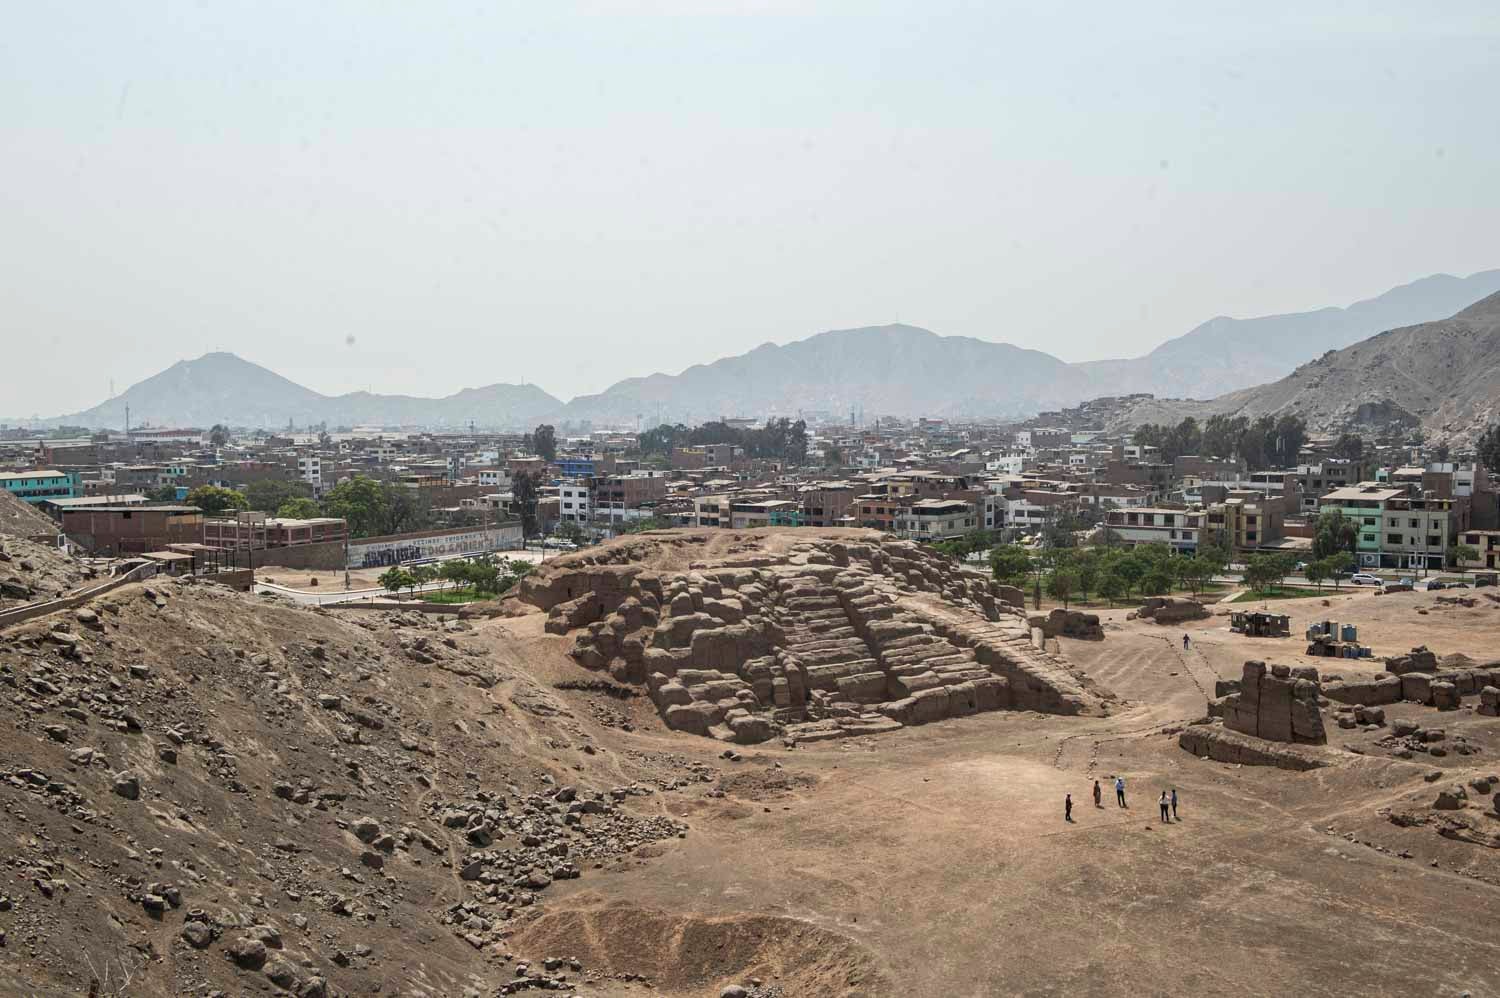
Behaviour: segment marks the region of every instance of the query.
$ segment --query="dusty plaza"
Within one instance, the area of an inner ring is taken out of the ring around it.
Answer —
[[[7,702],[2,992],[64,995],[129,972],[128,994],[466,994],[915,996],[1140,993],[1487,994],[1496,991],[1500,818],[1495,812],[1500,726],[1482,689],[1500,630],[1500,603],[1484,595],[1348,592],[1278,602],[1297,635],[1324,618],[1354,625],[1379,658],[1315,659],[1302,638],[1253,638],[1230,630],[1227,606],[1166,624],[1126,608],[1065,620],[1011,605],[1015,593],[912,545],[863,530],[773,530],[646,533],[556,559],[480,615],[305,608],[196,581],[126,586],[75,610],[0,630]],[[1326,741],[1279,742],[1225,730],[1222,715],[1251,697],[1269,720],[1275,683],[1303,691],[1309,666],[1320,671],[1311,701]],[[1382,664],[1423,666],[1422,644],[1437,658],[1424,689],[1455,679],[1456,708],[1406,700],[1349,705],[1391,685]],[[1163,791],[1178,797],[1175,817],[1158,809]]]

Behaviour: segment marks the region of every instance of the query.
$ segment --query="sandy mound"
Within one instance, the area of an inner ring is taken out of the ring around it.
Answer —
[[[762,915],[708,917],[655,911],[622,902],[549,911],[516,935],[513,943],[529,952],[576,956],[590,967],[607,973],[643,975],[665,994],[717,994],[721,986],[759,978],[770,984],[779,984],[787,995],[847,996],[885,993],[885,983],[871,956],[847,938],[795,919]]]

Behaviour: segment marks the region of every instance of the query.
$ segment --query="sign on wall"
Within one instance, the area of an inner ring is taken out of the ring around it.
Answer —
[[[514,526],[458,531],[434,535],[394,538],[381,541],[349,541],[347,565],[352,568],[367,568],[386,567],[410,562],[475,556],[483,553],[520,547],[522,540],[521,527]]]

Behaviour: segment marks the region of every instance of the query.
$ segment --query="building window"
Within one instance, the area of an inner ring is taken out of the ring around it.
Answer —
[[[1390,545],[1400,545],[1402,542],[1402,537],[1398,534],[1387,534],[1386,543]]]

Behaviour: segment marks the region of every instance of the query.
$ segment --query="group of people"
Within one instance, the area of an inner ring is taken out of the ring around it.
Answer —
[[[1161,821],[1166,824],[1178,819],[1178,795],[1176,787],[1162,790],[1159,800]],[[1116,776],[1114,785],[1118,806],[1126,809],[1125,781],[1122,776]],[[1093,786],[1093,797],[1096,808],[1102,808],[1102,789],[1100,781],[1095,780]],[[1071,822],[1073,805],[1070,792],[1065,797],[1065,821]]]

